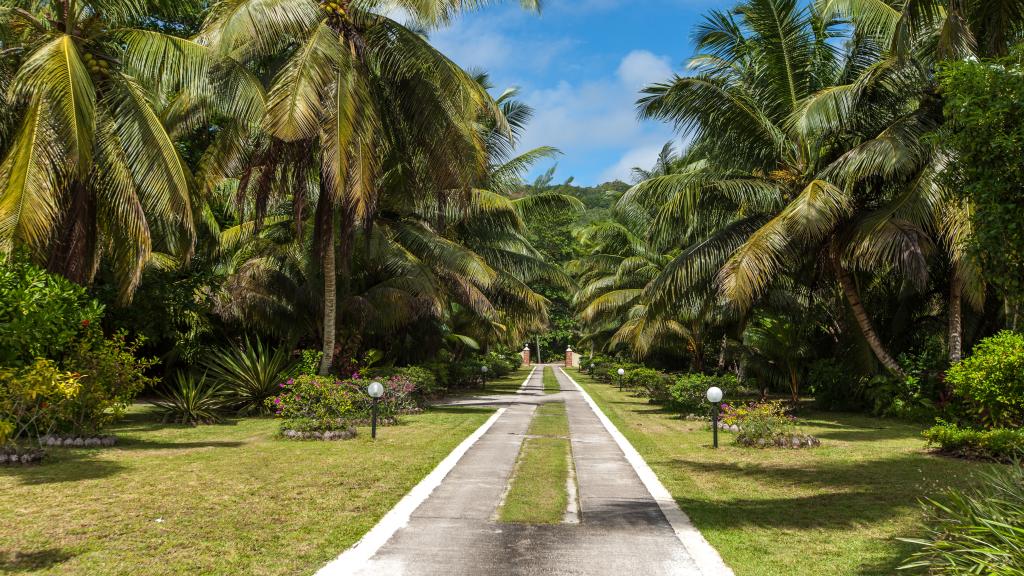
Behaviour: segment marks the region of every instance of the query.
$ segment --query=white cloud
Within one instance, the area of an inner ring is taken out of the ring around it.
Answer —
[[[559,147],[568,156],[595,155],[619,157],[618,162],[604,170],[599,176],[605,180],[618,179],[628,181],[630,169],[635,166],[645,167],[652,164],[663,144],[674,137],[671,128],[663,123],[642,122],[637,119],[635,105],[641,87],[651,82],[666,79],[671,73],[669,59],[643,51],[634,51],[623,58],[613,76],[578,84],[563,81],[553,88],[526,91],[522,98],[537,111],[535,117],[530,124],[521,143],[522,150],[542,145]],[[623,155],[619,156],[619,150],[629,150]]]
[[[663,147],[664,142],[660,142],[642,146],[633,149],[624,154],[617,163],[604,171],[601,175],[601,179],[605,181],[620,180],[626,182],[631,182],[632,176],[632,170],[635,166],[647,170],[654,166],[658,156]]]
[[[639,90],[652,83],[664,81],[672,75],[672,69],[669,58],[665,56],[658,56],[646,50],[633,50],[621,62],[617,72],[620,79],[627,86],[635,90]]]

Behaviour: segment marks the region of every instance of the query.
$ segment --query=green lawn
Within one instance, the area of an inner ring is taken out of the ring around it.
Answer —
[[[501,522],[530,524],[557,524],[562,522],[568,503],[567,485],[570,456],[569,430],[565,404],[559,402],[541,405],[536,411],[528,432],[528,436],[522,444],[509,490],[499,512],[499,518]]]
[[[733,446],[731,433],[722,433],[718,452],[711,449],[711,432],[707,424],[683,419],[611,385],[599,383],[576,371],[569,371],[641,453],[683,509],[739,576],[889,576],[906,556],[908,547],[895,539],[914,536],[922,525],[918,499],[947,486],[968,484],[985,465],[929,454],[920,435],[921,426],[863,416],[828,413],[804,413],[804,430],[822,439],[823,447],[812,450],[755,450]]]
[[[555,394],[560,392],[560,385],[552,367],[546,366],[543,370],[543,378],[542,378],[545,394]]]
[[[501,378],[488,379],[486,383],[485,390],[475,389],[464,390],[455,394],[455,396],[475,396],[483,394],[513,394],[517,393],[532,370],[532,366],[524,366]]]
[[[113,432],[121,438],[117,448],[101,450],[51,450],[52,458],[40,467],[0,468],[0,573],[104,576],[118,574],[243,574],[252,575],[311,574],[355,542],[444,457],[488,418],[490,410],[446,408],[404,418],[402,425],[380,429],[376,444],[366,428],[356,440],[336,442],[299,442],[274,439],[277,423],[269,419],[244,419],[223,425],[189,428],[155,423],[149,408],[135,407]]]

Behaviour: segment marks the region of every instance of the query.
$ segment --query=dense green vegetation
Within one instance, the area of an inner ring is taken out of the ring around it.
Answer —
[[[365,438],[331,452],[297,440],[351,438],[374,412],[366,384],[382,381],[381,424],[413,431],[385,460],[407,464],[387,497],[344,492],[339,500],[373,498],[374,513],[359,512],[350,532],[308,552],[310,563],[325,560],[324,545],[347,544],[477,421],[478,412],[414,415],[448,393],[515,392],[523,379],[518,353],[527,341],[536,359],[560,362],[568,346],[584,354],[592,391],[740,573],[756,573],[768,554],[779,573],[885,573],[908,555],[937,572],[1019,570],[1006,556],[1021,548],[1020,515],[980,504],[1010,479],[1002,465],[973,492],[949,472],[983,466],[925,455],[921,429],[933,447],[959,457],[1007,462],[1020,455],[1024,422],[1024,344],[1019,325],[1024,273],[1024,0],[741,0],[707,12],[692,34],[697,51],[681,73],[644,88],[635,105],[641,118],[673,126],[685,147],[667,143],[653,166],[636,167],[633,181],[585,187],[555,182],[555,168],[528,184],[523,180],[537,162],[560,154],[553,148],[520,149],[533,112],[514,90],[493,86],[486,73],[464,71],[429,43],[428,34],[489,1],[227,0],[0,0],[0,463],[34,463],[41,445],[53,446],[53,467],[5,474],[14,497],[35,501],[39,482],[89,481],[82,494],[103,494],[104,482],[135,497],[142,476],[115,477],[121,469],[183,467],[225,476],[202,486],[215,491],[252,468],[290,482],[296,460],[363,470]],[[14,559],[0,557],[0,566],[65,568],[86,573],[109,564],[87,523],[108,516],[60,492],[52,509],[82,512],[59,557],[43,546],[52,536],[37,524],[18,534]],[[710,385],[754,405],[722,407],[742,445],[697,462]],[[930,511],[931,540],[896,545],[891,536],[910,536],[921,476],[957,489]],[[566,439],[528,439],[520,466],[541,479],[565,472]],[[955,548],[963,516],[992,529],[983,538],[1003,539],[992,567]],[[793,431],[795,417],[826,444],[818,450],[754,454]],[[528,512],[539,493],[555,520],[562,484],[537,480],[511,495]],[[223,462],[200,449],[244,448],[288,462],[280,470],[247,460]],[[82,457],[66,447],[95,447],[112,430],[128,439],[126,449]],[[140,393],[156,406],[134,425],[118,422]],[[114,545],[133,562],[146,548],[134,539]],[[270,572],[309,568],[299,555],[270,566]],[[170,572],[202,565],[186,548]],[[248,549],[235,552],[233,567],[263,562]],[[165,475],[153,494],[174,493],[176,475]],[[18,512],[37,521],[53,511],[29,507]],[[153,447],[165,438],[187,459]],[[551,370],[544,370],[545,389],[558,389]],[[519,0],[524,10],[539,10],[539,0]]]

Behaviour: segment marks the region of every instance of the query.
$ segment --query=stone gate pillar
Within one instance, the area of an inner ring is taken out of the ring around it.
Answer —
[[[565,355],[564,368],[573,368],[574,353],[570,345],[566,351]]]
[[[522,361],[523,365],[530,365],[531,361],[531,352],[528,345],[523,348],[522,354]]]

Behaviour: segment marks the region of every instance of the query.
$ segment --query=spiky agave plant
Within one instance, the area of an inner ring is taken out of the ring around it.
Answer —
[[[295,364],[283,348],[272,348],[257,338],[253,341],[246,337],[244,343],[239,347],[229,346],[212,351],[205,362],[208,369],[208,374],[225,392],[225,403],[239,413],[245,415],[270,413],[265,401],[280,392],[280,384]]]
[[[225,400],[221,385],[208,381],[205,375],[197,376],[189,372],[183,371],[176,373],[174,380],[153,404],[157,407],[163,421],[194,426],[201,424],[209,424],[221,422]]]

